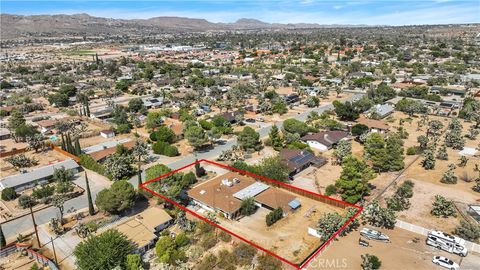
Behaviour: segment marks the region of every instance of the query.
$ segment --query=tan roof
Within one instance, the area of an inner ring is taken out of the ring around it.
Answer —
[[[291,207],[287,204],[297,198],[293,195],[285,191],[278,188],[275,188],[271,187],[263,192],[256,196],[255,197],[255,201],[259,202],[272,208],[276,208],[281,207],[285,213],[291,210]]]
[[[142,247],[148,244],[152,241],[156,239],[156,235],[147,227],[138,220],[131,218],[126,221],[116,226],[116,229],[120,232],[126,235],[129,240],[140,247]]]
[[[176,136],[179,136],[183,134],[183,131],[184,127],[182,123],[177,123],[179,124],[173,124],[170,128]]]
[[[95,160],[98,161],[111,155],[115,153],[116,151],[116,146],[108,148],[98,151],[88,154]],[[122,144],[129,149],[133,148],[135,145],[135,141],[129,141]]]
[[[155,228],[160,225],[168,222],[172,219],[170,215],[164,210],[158,207],[150,207],[134,217],[132,217],[121,223],[116,226],[116,229],[120,232],[126,235],[128,239],[140,247],[142,247],[150,243],[151,241],[156,239]]]
[[[150,230],[155,231],[155,228],[160,225],[168,222],[172,220],[172,217],[164,210],[158,207],[150,207],[147,209],[135,216],[136,219],[142,222],[145,226],[149,228]]]
[[[241,201],[233,197],[233,194],[247,187],[256,182],[255,180],[247,176],[241,175],[235,172],[230,172],[213,179],[202,183],[194,187],[188,191],[188,195],[195,200],[228,213],[233,213],[240,209]],[[235,183],[231,186],[222,185],[222,180],[227,179],[231,181],[235,178],[239,179],[240,183]]]
[[[52,127],[56,125],[57,121],[58,120],[48,119],[46,120],[42,120],[35,123],[40,127],[44,127],[46,128],[48,127]]]
[[[389,130],[389,126],[383,122],[378,120],[370,119],[362,117],[357,120],[357,123],[365,125],[370,128],[385,130]]]

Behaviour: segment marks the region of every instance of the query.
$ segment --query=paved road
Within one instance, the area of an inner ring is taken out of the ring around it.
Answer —
[[[30,214],[21,218],[2,224],[2,228],[4,233],[7,238],[11,237],[15,237],[20,233],[29,232],[33,231],[33,225]],[[111,184],[112,183],[103,177],[93,172],[88,173],[89,182],[93,200],[95,200],[97,193]],[[34,213],[37,225],[48,223],[50,219],[57,216],[58,212],[56,208],[51,207]],[[80,209],[88,207],[86,192],[82,195],[66,202],[64,206],[66,212],[70,209]],[[85,189],[85,183],[84,174],[80,172],[80,176],[73,182],[77,185]]]
[[[213,149],[203,152],[197,153],[197,157],[192,154],[181,159],[170,163],[166,163],[167,166],[173,169],[182,167],[194,162],[196,158],[201,159],[215,159],[223,151],[228,150],[237,143],[237,139],[230,139],[223,144],[217,146]],[[33,225],[30,216],[27,216],[11,221],[2,225],[3,230],[7,238],[16,236],[20,233],[32,230]],[[90,184],[93,200],[95,200],[96,194],[104,188],[108,187],[111,183],[103,177],[91,172],[89,174]],[[51,219],[57,215],[57,210],[52,207],[34,213],[35,215],[37,225],[48,223]],[[65,209],[73,208],[76,209],[88,208],[86,194],[65,202]],[[309,110],[303,113],[298,114],[295,118],[302,121],[306,120],[308,115],[313,111],[320,113],[326,110],[334,108],[332,104],[327,104]],[[267,125],[257,130],[261,137],[266,137],[273,125]],[[85,189],[85,180],[84,182],[83,173],[76,181],[74,182]],[[349,101],[357,99],[363,95],[361,94],[356,94],[344,100]],[[135,176],[128,181],[136,187],[138,183],[138,178]],[[280,121],[275,124],[281,129],[284,121]],[[159,163],[163,163],[161,159],[156,162]],[[142,178],[146,178],[144,174]]]

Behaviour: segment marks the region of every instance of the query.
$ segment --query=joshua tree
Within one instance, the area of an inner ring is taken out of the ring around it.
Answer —
[[[441,181],[442,183],[451,184],[456,184],[458,179],[458,178],[455,174],[456,165],[455,164],[451,164],[447,167],[449,168],[448,171],[443,174]]]

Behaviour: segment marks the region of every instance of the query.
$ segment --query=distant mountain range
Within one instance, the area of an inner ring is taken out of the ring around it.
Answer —
[[[54,36],[59,36],[67,34],[87,35],[110,34],[124,35],[125,34],[156,34],[164,32],[182,32],[197,31],[230,30],[267,29],[289,29],[312,28],[339,27],[346,27],[346,25],[325,25],[301,23],[293,24],[268,23],[253,19],[240,19],[234,23],[213,23],[203,19],[199,19],[179,17],[156,17],[148,19],[116,19],[96,17],[85,14],[63,15],[34,15],[28,16],[5,14],[0,14],[0,24],[2,37],[6,39],[21,37]]]

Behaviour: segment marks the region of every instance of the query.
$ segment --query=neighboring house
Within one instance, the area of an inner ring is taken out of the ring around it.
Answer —
[[[368,111],[368,114],[371,116],[375,114],[376,115],[381,119],[382,119],[393,113],[395,109],[394,106],[393,106],[389,104],[378,104],[374,106]]]
[[[132,140],[128,139],[130,138],[125,138],[123,139],[108,141],[91,146],[82,149],[82,151],[83,153],[88,154],[102,150],[109,148],[114,147],[119,144],[125,143]]]
[[[383,122],[379,120],[369,119],[362,117],[361,117],[356,121],[358,124],[362,124],[368,127],[371,133],[372,132],[378,132],[383,133],[388,132],[389,128],[389,126]]]
[[[242,201],[248,198],[253,198],[257,206],[272,210],[281,207],[286,215],[287,214],[299,208],[302,204],[294,195],[279,188],[272,187],[251,177],[234,172],[230,172],[213,179],[202,183],[194,187],[187,192],[194,204],[209,212],[221,212],[226,218],[235,219],[240,216],[240,210]]]
[[[92,158],[98,162],[102,162],[106,160],[105,159],[116,152],[117,145],[97,151],[93,152],[90,152],[89,154]],[[128,149],[132,149],[135,145],[135,141],[131,140],[133,141],[130,141],[122,143],[122,145]]]
[[[307,168],[311,166],[320,167],[326,164],[327,160],[322,157],[316,156],[311,152],[306,150],[292,149],[283,149],[279,155],[281,159],[287,166],[289,170],[289,176],[292,177],[296,174]]]
[[[98,119],[102,120],[105,119],[110,118],[113,112],[113,109],[111,108],[106,108],[93,112],[90,113],[90,118],[94,119]]]
[[[43,120],[36,122],[36,124],[39,128],[42,134],[46,134],[51,133],[52,130],[56,127],[57,121],[52,119],[46,119],[48,120]]]
[[[46,183],[53,177],[54,171],[57,168],[63,167],[67,169],[71,169],[74,173],[78,173],[80,167],[73,159],[69,159],[64,161],[59,162],[46,166],[34,169],[28,172],[18,174],[14,175],[8,176],[0,180],[0,190],[10,187],[14,188],[18,192],[36,186],[36,185]]]
[[[163,102],[163,98],[159,97],[160,98],[142,98],[143,103],[146,108],[149,109],[155,108],[159,108],[162,106]]]
[[[132,242],[136,249],[136,253],[142,254],[155,246],[155,243],[158,238],[158,233],[169,227],[173,222],[172,218],[166,211],[155,206],[148,208],[134,217],[129,218],[114,227],[123,234]]]
[[[342,131],[323,131],[318,133],[310,134],[306,135],[301,138],[301,141],[307,144],[312,148],[322,151],[326,151],[336,145],[339,141],[344,139],[348,136],[348,132]]]
[[[6,128],[0,128],[0,140],[6,140],[10,138],[11,136],[11,132]]]
[[[239,111],[236,111],[232,112],[225,112],[220,115],[220,116],[224,118],[232,124],[236,123],[238,118],[241,117],[243,117],[243,114]]]
[[[104,137],[105,138],[111,138],[115,136],[115,132],[114,132],[110,130],[104,130],[100,131],[100,136]]]

